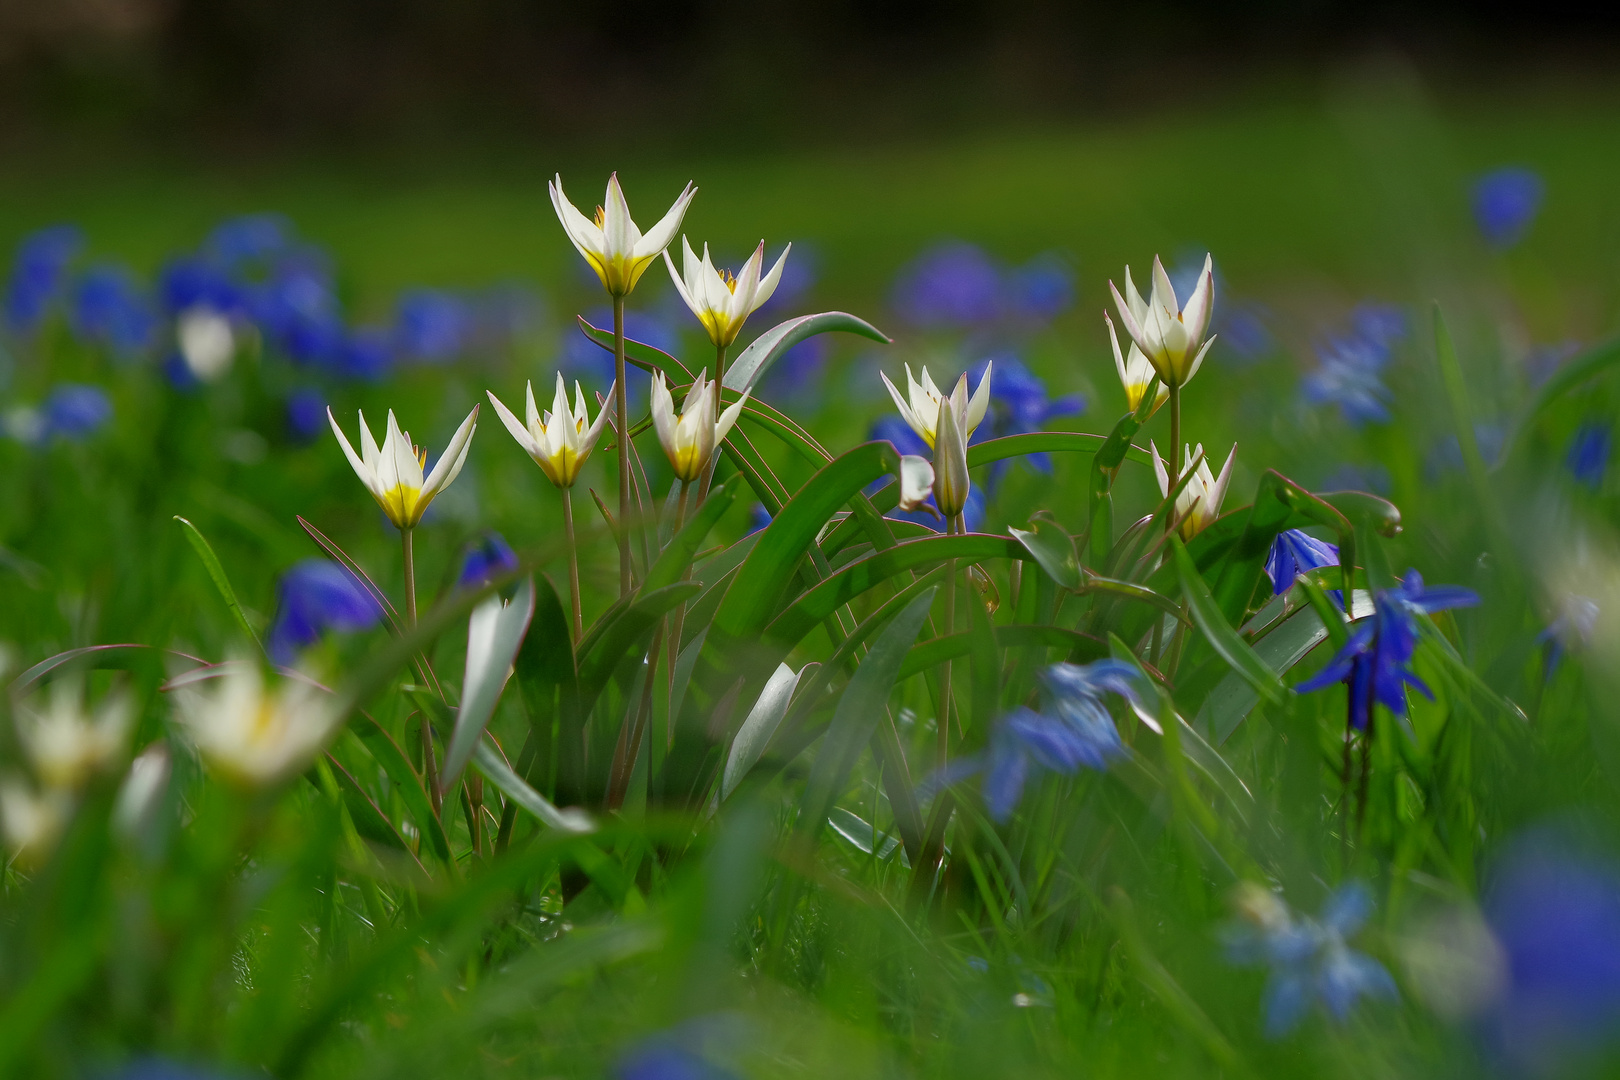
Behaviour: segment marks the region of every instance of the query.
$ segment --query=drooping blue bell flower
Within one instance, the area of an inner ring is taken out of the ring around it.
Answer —
[[[283,575],[277,586],[278,608],[265,644],[271,661],[283,667],[293,664],[299,651],[317,641],[329,630],[350,632],[368,629],[378,624],[382,616],[382,609],[369,591],[348,569],[330,560],[312,558],[296,564]]]
[[[1267,557],[1265,570],[1273,585],[1275,595],[1280,595],[1290,588],[1299,574],[1322,567],[1339,565],[1339,550],[1337,546],[1317,539],[1298,529],[1288,529],[1279,533]],[[1334,597],[1340,597],[1340,593],[1334,592]]]
[[[1405,716],[1407,707],[1406,689],[1409,685],[1433,700],[1433,694],[1409,666],[1415,652],[1419,630],[1417,615],[1478,604],[1478,594],[1458,586],[1425,587],[1421,576],[1414,568],[1398,586],[1378,592],[1373,616],[1358,623],[1347,643],[1322,671],[1295,687],[1299,693],[1308,693],[1344,681],[1349,687],[1349,723],[1360,731],[1369,729],[1374,702],[1381,703],[1399,718]]]

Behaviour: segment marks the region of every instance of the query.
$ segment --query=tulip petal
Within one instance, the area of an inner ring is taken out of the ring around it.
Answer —
[[[903,420],[931,447],[933,443],[933,432],[921,424],[909,405],[885,373],[880,372],[880,376],[891,396]]]
[[[1169,479],[1166,467],[1157,450],[1154,442],[1150,438],[1150,449],[1155,476],[1161,493],[1161,497],[1167,496],[1169,492]]]
[[[600,267],[604,241],[602,230],[571,203],[564,194],[559,173],[548,186],[555,211],[569,238],[580,254],[595,266]]]
[[[485,391],[500,420],[523,450],[537,460],[546,456],[545,448],[540,445],[525,425],[490,391]]]
[[[603,205],[603,220],[604,252],[609,262],[629,258],[640,235],[633,221],[616,172],[610,175]]]
[[[1201,337],[1206,329],[1212,312],[1213,302],[1213,287],[1212,256],[1207,254],[1205,264],[1194,291],[1187,301],[1182,314],[1182,320],[1191,341],[1196,341]]]
[[[375,473],[355,451],[335,419],[335,417],[329,405],[328,410],[329,422],[351,466],[364,485],[376,496],[377,493]],[[362,420],[362,431],[365,429]]]
[[[714,427],[714,446],[718,446],[725,438],[736,421],[748,399],[749,394],[745,392],[740,398],[723,412]]]
[[[640,235],[634,245],[633,255],[637,258],[649,258],[664,250],[670,243],[680,228],[685,213],[697,189],[691,182],[686,187],[668,212],[645,235]]]
[[[779,284],[786,260],[793,246],[789,243],[784,250],[772,268],[760,281],[751,302],[750,312],[764,305],[774,294]]]
[[[969,438],[986,415],[990,400],[991,377],[994,363],[987,361],[984,373],[966,409],[966,420],[962,432],[964,439]],[[965,387],[965,373],[962,383]]]
[[[445,451],[422,486],[422,503],[424,504],[450,485],[462,469],[470,448],[470,441],[475,429],[479,407],[476,403],[473,409],[457,429]]]

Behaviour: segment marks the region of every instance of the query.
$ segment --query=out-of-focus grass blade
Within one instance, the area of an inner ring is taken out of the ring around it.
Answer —
[[[351,728],[391,780],[399,794],[406,810],[411,816],[429,848],[446,865],[453,864],[449,843],[440,821],[434,814],[425,788],[405,753],[387,732],[367,713],[357,713],[350,723]]]
[[[180,523],[188,541],[200,558],[219,592],[241,628],[256,645],[261,647],[259,639],[240,604],[225,572],[210,544],[197,528],[187,519],[177,515],[173,519]]]
[[[1439,305],[1433,307],[1437,358],[1450,409],[1454,428],[1468,473],[1481,507],[1494,509],[1495,497],[1487,476],[1487,469],[1477,442],[1463,373]]]

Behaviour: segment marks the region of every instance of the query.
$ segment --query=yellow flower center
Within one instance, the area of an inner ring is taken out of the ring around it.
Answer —
[[[730,292],[735,293],[737,280],[730,270],[726,269],[722,269],[718,272],[721,280],[726,286]]]

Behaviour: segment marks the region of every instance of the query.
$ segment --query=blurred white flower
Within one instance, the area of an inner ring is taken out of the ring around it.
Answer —
[[[432,471],[424,478],[426,451],[415,447],[408,434],[401,430],[393,412],[389,411],[385,439],[380,449],[364,420],[363,412],[359,413],[362,453],[357,455],[328,406],[329,422],[355,472],[396,528],[407,529],[418,524],[431,501],[452,483],[464,466],[479,409],[476,404],[458,429]]]
[[[133,701],[125,689],[108,693],[91,715],[85,711],[82,685],[75,679],[59,679],[51,685],[46,707],[40,712],[26,704],[17,711],[17,734],[40,779],[49,787],[75,790],[94,775],[109,770],[125,751],[134,715]]]
[[[1128,406],[1133,413],[1138,409],[1149,387],[1157,377],[1157,372],[1135,341],[1131,341],[1127,358],[1121,351],[1112,320],[1104,311],[1104,317],[1107,324],[1118,374],[1127,396]],[[1153,404],[1148,415],[1152,415],[1168,398],[1170,388],[1160,379]]]
[[[689,483],[701,476],[715,450],[730,431],[749,396],[745,393],[716,419],[714,415],[714,394],[712,386],[706,379],[706,368],[690,388],[683,403],[683,411],[677,414],[662,372],[656,372],[652,379],[651,412],[657,435],[677,478]]]
[[[1193,293],[1182,308],[1159,258],[1154,256],[1151,297],[1145,301],[1135,287],[1128,266],[1125,272],[1125,296],[1110,281],[1110,290],[1126,330],[1168,386],[1183,386],[1192,380],[1214,338],[1204,339],[1213,309],[1213,260],[1208,256]]]
[[[180,719],[207,763],[230,781],[251,787],[267,786],[299,772],[310,764],[341,721],[329,693],[312,684],[295,679],[284,680],[277,690],[267,690],[257,663],[244,661],[232,663],[223,675],[180,689]]]
[[[907,394],[903,397],[885,373],[879,372],[902,418],[932,449],[935,444],[940,405],[946,398],[933,382],[925,366],[921,370],[921,381],[915,379],[906,363]],[[987,363],[982,377],[970,400],[967,395],[967,376],[964,372],[953,391],[951,399],[958,399],[956,420],[964,443],[969,440],[987,412],[993,364]]]
[[[610,295],[621,297],[630,293],[645,270],[667,247],[678,231],[687,208],[697,189],[689,183],[666,215],[644,236],[633,221],[615,172],[608,182],[604,205],[597,208],[594,221],[584,216],[564,195],[560,174],[548,185],[554,208],[571,242],[595,271]]]
[[[1500,996],[1508,981],[1508,963],[1504,950],[1477,910],[1459,905],[1431,913],[1415,921],[1396,942],[1410,984],[1418,997],[1443,1018],[1456,1021],[1480,1014]]]
[[[531,383],[526,388],[526,423],[520,423],[515,415],[491,392],[486,392],[499,417],[518,443],[540,467],[550,481],[559,488],[570,488],[574,483],[603,431],[608,412],[606,408],[600,410],[594,423],[590,422],[585,395],[576,380],[575,405],[570,410],[563,376],[558,372],[552,410],[542,414],[537,407]],[[610,386],[605,399],[612,400],[615,387]]]
[[[1176,499],[1175,513],[1183,518],[1180,529],[1183,539],[1190,539],[1217,518],[1229,484],[1236,449],[1234,445],[1218,477],[1212,474],[1200,443],[1196,448],[1184,447],[1183,465],[1177,476],[1188,477]],[[1162,496],[1167,496],[1170,488],[1167,470],[1154,444],[1149,441],[1155,473]],[[1197,469],[1189,474],[1194,460],[1198,461]]]
[[[65,828],[72,806],[72,798],[67,791],[53,787],[39,794],[18,779],[0,780],[0,825],[3,829],[7,845],[21,864],[38,865],[49,853]]]
[[[204,382],[212,382],[223,376],[230,370],[237,346],[234,329],[228,317],[206,306],[195,306],[181,313],[177,319],[176,334],[180,355],[192,375]]]
[[[172,769],[172,764],[167,745],[160,741],[150,745],[133,760],[118,795],[113,816],[114,825],[126,835],[136,835],[145,829],[167,788]]]
[[[683,235],[683,274],[677,274],[673,261],[665,249],[663,256],[679,294],[704,327],[715,347],[724,347],[733,343],[748,316],[769,300],[776,290],[791,244],[787,247],[769,272],[763,272],[765,245],[763,240],[735,277],[727,271],[716,269],[711,261],[707,243],[700,261]]]

